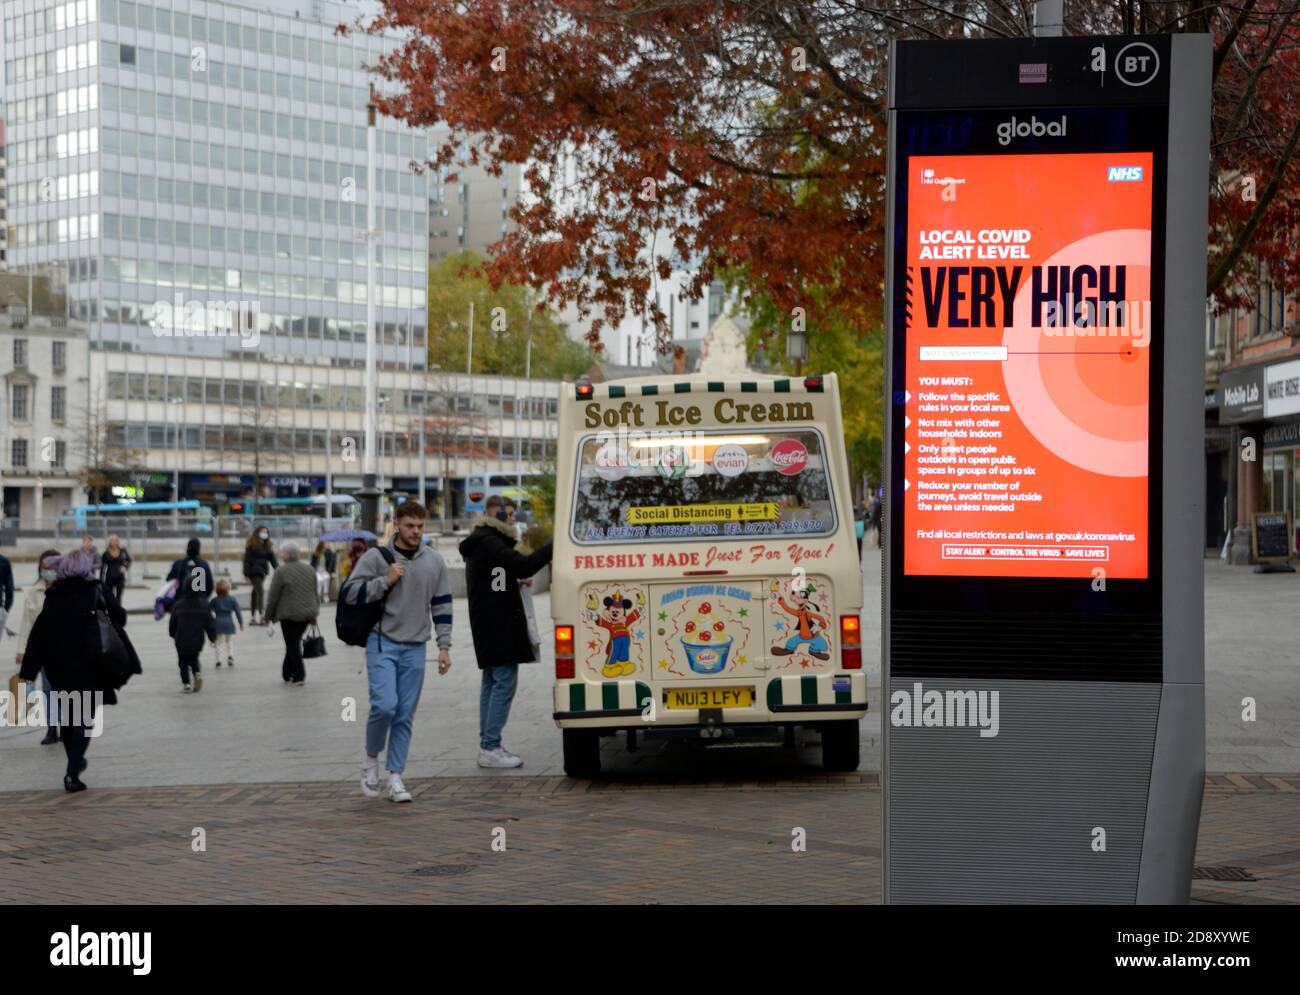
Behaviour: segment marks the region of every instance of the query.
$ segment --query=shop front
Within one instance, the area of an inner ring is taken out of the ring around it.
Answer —
[[[1281,362],[1227,371],[1222,376],[1222,405],[1219,422],[1233,427],[1236,442],[1230,442],[1229,460],[1235,453],[1236,473],[1228,476],[1235,485],[1228,502],[1235,507],[1231,559],[1236,564],[1251,563],[1250,526],[1254,512],[1288,513],[1293,524],[1292,547],[1296,548],[1295,517],[1300,505],[1300,485],[1296,473],[1300,455],[1300,358]]]

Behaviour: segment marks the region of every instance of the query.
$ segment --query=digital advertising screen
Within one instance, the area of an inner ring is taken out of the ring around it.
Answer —
[[[1152,152],[913,154],[903,159],[897,181],[905,185],[904,365],[901,543],[905,576],[1080,577],[1148,579],[1152,345],[1157,333],[1152,307],[1152,223],[1155,171]],[[1007,133],[1050,128],[1054,122],[1008,115]]]

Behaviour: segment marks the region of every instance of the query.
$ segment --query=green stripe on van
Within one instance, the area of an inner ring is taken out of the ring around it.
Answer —
[[[801,704],[808,705],[814,705],[818,703],[817,678],[812,676],[801,676],[800,681]]]
[[[782,379],[774,381],[774,392],[783,393],[790,393],[790,380],[786,379]]]
[[[610,386],[608,389],[610,398],[625,398],[625,388],[622,386]]]
[[[585,684],[581,682],[569,685],[569,711],[576,712],[586,711],[586,707]]]
[[[782,679],[778,677],[769,680],[767,688],[767,704],[769,710],[773,710],[783,703],[782,686]]]
[[[639,709],[643,709],[646,707],[647,699],[653,700],[653,693],[648,685],[638,681],[635,684],[635,706]]]
[[[674,389],[675,393],[691,393],[691,385],[688,381],[687,383],[678,383],[674,385]]]
[[[848,704],[852,703],[852,699],[851,684],[850,689],[844,690],[835,690],[835,704]]]
[[[752,393],[757,392],[758,386],[757,382],[742,382],[740,385],[742,393]]]
[[[709,382],[707,388],[709,392],[725,392],[725,383],[721,382]]]
[[[617,710],[619,707],[619,682],[604,682],[602,685],[602,708],[605,710]]]
[[[641,388],[642,392],[642,396],[653,396],[658,394],[658,385],[645,385]]]

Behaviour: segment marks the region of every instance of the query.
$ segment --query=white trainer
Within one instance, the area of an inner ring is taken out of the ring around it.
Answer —
[[[492,750],[480,750],[477,763],[480,768],[515,768],[522,765],[522,760],[499,747]]]
[[[370,759],[368,756],[363,766],[363,771],[361,779],[361,788],[365,796],[369,798],[379,797],[380,792],[379,785],[379,758]]]
[[[399,774],[394,773],[390,773],[388,783],[388,800],[395,802],[411,802],[412,798],[411,794],[405,787]]]

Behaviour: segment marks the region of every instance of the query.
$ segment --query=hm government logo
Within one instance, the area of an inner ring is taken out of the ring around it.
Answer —
[[[57,932],[51,935],[50,965],[57,967],[84,967],[93,966],[116,967],[130,967],[135,976],[149,975],[151,971],[151,946],[152,934],[148,932],[117,932],[81,931],[79,926],[72,925],[69,932]]]
[[[1034,114],[1028,121],[1022,121],[1013,116],[1008,120],[999,123],[997,127],[998,144],[1009,145],[1014,138],[1039,137],[1065,137],[1067,133],[1067,119],[1064,114],[1056,121],[1039,121]]]

